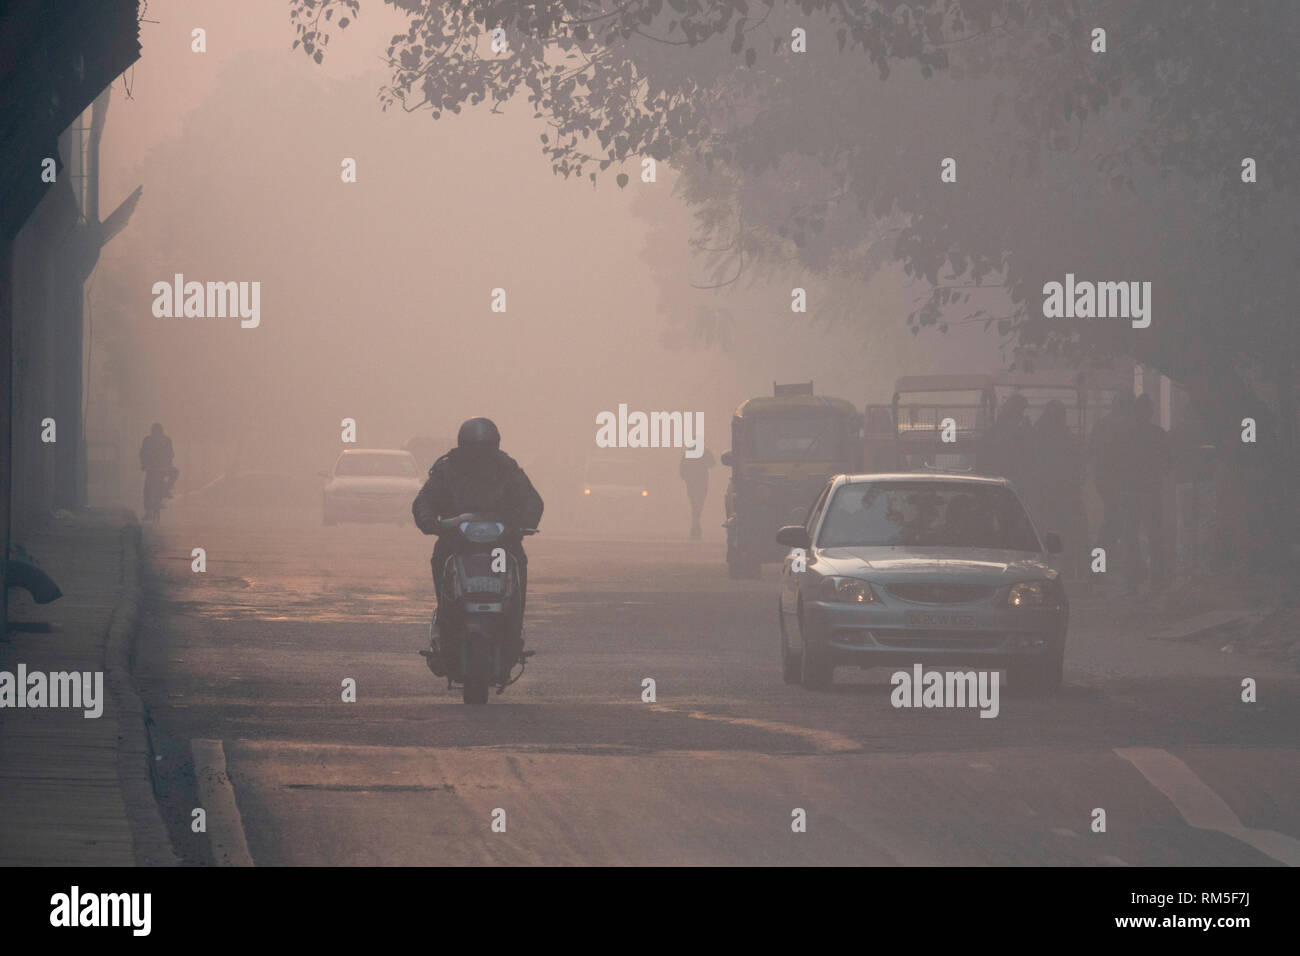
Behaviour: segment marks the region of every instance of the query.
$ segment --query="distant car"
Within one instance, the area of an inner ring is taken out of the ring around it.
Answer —
[[[631,460],[624,458],[592,456],[586,461],[582,491],[583,500],[589,508],[620,507],[632,508],[639,507],[649,496],[645,473]]]
[[[416,461],[410,452],[402,450],[358,449],[342,451],[331,472],[322,472],[323,476],[330,479],[324,488],[322,512],[324,525],[330,526],[343,522],[382,522],[405,523],[412,521],[411,506],[423,483]]]
[[[779,624],[784,680],[815,689],[831,685],[835,665],[911,667],[915,663],[1006,669],[1011,685],[1046,692],[1061,687],[1069,603],[1059,575],[1049,564],[1049,553],[1060,553],[1060,537],[1051,533],[1042,541],[1016,494],[1005,479],[922,473],[837,476],[828,483],[809,511],[805,524],[782,527],[777,540],[790,549],[803,549],[804,571],[796,568],[797,551],[786,556],[782,571],[779,604]]]

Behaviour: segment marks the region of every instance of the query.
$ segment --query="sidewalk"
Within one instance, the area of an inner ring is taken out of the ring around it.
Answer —
[[[0,642],[0,670],[16,674],[20,663],[30,672],[103,671],[103,715],[89,720],[79,708],[0,708],[0,865],[136,866],[177,863],[155,801],[149,775],[149,750],[142,707],[130,681],[129,658],[137,618],[139,593],[139,527],[126,511],[88,511],[53,520],[45,530],[20,542],[63,591],[63,597],[45,606],[34,605],[26,591],[10,591],[10,622],[53,622],[52,633],[10,632],[8,643]]]

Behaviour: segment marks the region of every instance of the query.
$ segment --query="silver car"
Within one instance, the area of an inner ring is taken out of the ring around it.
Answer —
[[[348,449],[340,454],[331,472],[321,472],[329,480],[323,491],[322,506],[322,520],[327,527],[342,522],[388,522],[400,524],[411,524],[411,502],[424,485],[415,459],[409,451],[380,449]]]
[[[1049,554],[1060,552],[1060,537],[1049,533],[1042,541],[1012,487],[1002,478],[920,473],[837,476],[828,483],[810,510],[805,524],[781,528],[777,541],[792,549],[783,564],[779,605],[781,651],[785,681],[816,689],[830,686],[835,666],[963,665],[1007,670],[1011,686],[1044,691],[1060,689],[1069,604],[1059,574],[1049,565]]]

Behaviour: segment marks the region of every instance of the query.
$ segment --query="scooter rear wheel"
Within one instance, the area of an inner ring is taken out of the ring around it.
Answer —
[[[489,694],[488,672],[490,663],[486,648],[481,641],[472,641],[470,646],[466,671],[463,681],[463,703],[469,705],[483,705],[487,703]]]

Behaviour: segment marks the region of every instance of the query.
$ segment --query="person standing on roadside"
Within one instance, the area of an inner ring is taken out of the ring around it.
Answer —
[[[1153,589],[1162,588],[1167,582],[1164,524],[1164,483],[1172,465],[1172,456],[1169,436],[1165,429],[1154,421],[1154,404],[1149,395],[1144,393],[1133,404],[1133,425],[1128,437],[1128,457],[1132,468],[1133,494],[1132,520],[1129,525],[1132,545],[1133,563],[1137,583],[1148,582]],[[1141,560],[1138,543],[1141,532],[1146,535],[1149,572]]]
[[[692,458],[684,454],[679,465],[679,475],[685,483],[691,511],[691,522],[690,537],[696,541],[702,537],[701,516],[708,489],[708,472],[715,464],[714,456],[708,449],[704,449],[700,457]]]

